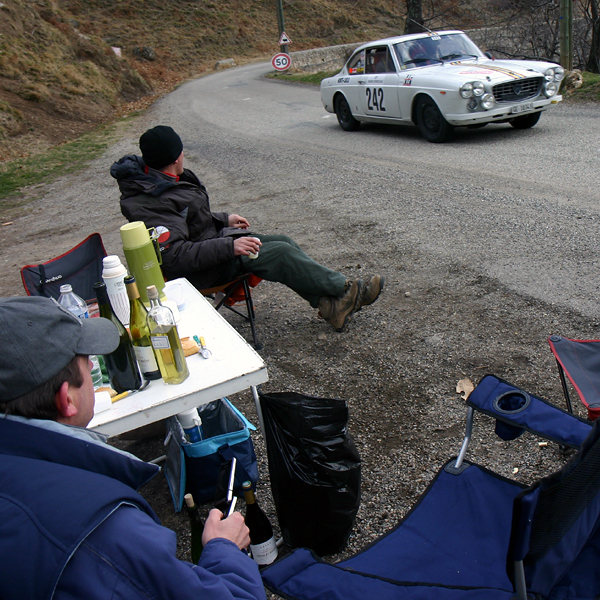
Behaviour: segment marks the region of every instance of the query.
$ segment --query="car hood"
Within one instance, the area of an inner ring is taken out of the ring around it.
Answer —
[[[403,71],[404,74],[416,77],[420,75],[443,77],[444,81],[454,80],[462,82],[474,80],[488,81],[493,84],[500,82],[539,76],[543,76],[543,71],[553,64],[536,61],[506,61],[481,59],[477,61],[466,61],[458,63],[449,63],[432,65],[422,68]]]

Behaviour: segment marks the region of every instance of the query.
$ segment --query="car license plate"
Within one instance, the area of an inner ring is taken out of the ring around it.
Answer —
[[[533,110],[533,103],[526,103],[522,104],[511,107],[511,113],[519,113],[528,111]]]

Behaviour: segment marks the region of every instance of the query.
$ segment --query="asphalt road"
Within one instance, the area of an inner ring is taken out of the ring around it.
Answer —
[[[261,204],[269,216],[269,231],[293,229],[299,216],[313,213],[315,230],[323,230],[333,221],[339,232],[347,222],[348,244],[352,238],[352,224],[370,228],[389,241],[390,251],[427,253],[443,262],[450,260],[498,280],[518,293],[569,307],[589,317],[600,318],[598,262],[600,209],[600,145],[599,106],[563,103],[543,114],[537,127],[520,132],[507,125],[493,125],[477,130],[458,129],[455,141],[443,145],[427,143],[413,127],[363,126],[359,132],[343,132],[334,117],[323,110],[317,88],[282,83],[264,79],[271,65],[261,63],[219,72],[188,83],[157,104],[148,116],[150,123],[171,123],[182,135],[188,162],[208,184],[213,200],[251,216]],[[295,234],[309,235],[305,227]]]
[[[340,242],[351,247],[354,239],[367,232],[388,244],[389,252],[424,254],[434,261],[453,262],[500,281],[516,292],[573,309],[593,319],[600,319],[598,296],[598,241],[600,170],[599,106],[564,103],[546,113],[532,130],[518,131],[507,125],[493,125],[477,130],[459,130],[454,142],[442,145],[427,143],[413,127],[364,126],[359,132],[343,132],[334,117],[322,109],[318,88],[271,81],[262,76],[272,69],[267,62],[217,72],[188,83],[160,101],[131,125],[124,138],[83,173],[32,189],[33,194],[45,193],[13,226],[3,228],[1,295],[23,294],[17,270],[23,265],[40,262],[64,252],[94,230],[101,232],[109,253],[120,253],[119,228],[123,222],[118,206],[118,189],[108,172],[111,163],[124,154],[139,152],[136,139],[147,127],[160,123],[173,125],[182,135],[188,163],[206,183],[215,209],[239,213],[250,218],[257,232],[286,232],[305,244],[324,248],[324,261]],[[360,262],[364,246],[356,243],[356,262]]]

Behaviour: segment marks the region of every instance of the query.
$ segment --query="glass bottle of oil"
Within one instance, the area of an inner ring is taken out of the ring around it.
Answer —
[[[161,304],[156,286],[147,286],[147,295],[151,305],[147,318],[153,348],[158,365],[164,382],[168,384],[178,384],[184,381],[189,375],[188,367],[172,311],[167,307]]]

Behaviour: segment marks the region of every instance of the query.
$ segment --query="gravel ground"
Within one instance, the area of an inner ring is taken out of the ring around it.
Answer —
[[[348,403],[350,414],[349,430],[362,457],[362,501],[346,551],[326,559],[335,561],[359,550],[398,522],[424,490],[440,466],[460,449],[466,408],[455,386],[465,376],[476,383],[489,372],[559,404],[563,402],[556,366],[545,338],[553,332],[580,339],[597,337],[597,323],[574,312],[521,295],[460,264],[415,251],[396,252],[391,241],[383,236],[371,236],[368,221],[358,222],[352,227],[357,247],[361,247],[360,262],[351,248],[322,243],[327,234],[312,230],[312,216],[299,209],[289,221],[291,233],[316,259],[354,276],[367,276],[376,271],[387,275],[387,287],[378,302],[356,314],[343,333],[332,331],[303,301],[281,285],[263,282],[254,290],[259,336],[265,347],[260,352],[268,367],[270,379],[264,391],[295,391],[318,396],[341,398]],[[6,220],[0,245],[4,267],[0,276],[1,295],[24,295],[18,276],[18,267],[62,253],[91,232],[89,222],[103,235],[109,253],[119,253],[118,227],[124,222],[114,202],[98,202],[98,198],[115,197],[114,184],[106,174],[107,165],[128,151],[142,127],[141,123],[123,131],[124,139],[81,175],[66,176],[43,189],[43,196],[32,202],[26,212]],[[527,483],[560,467],[566,459],[555,444],[540,446],[537,439],[527,434],[512,442],[502,442],[493,436],[493,425],[487,418],[478,418],[469,458],[505,475]],[[164,478],[160,475],[142,491],[167,527],[177,531],[181,559],[190,556],[186,514],[175,514]],[[253,434],[259,462],[258,498],[277,530],[263,439],[259,431]],[[155,436],[140,440],[112,440],[147,460],[162,454],[162,439]],[[249,391],[230,398],[257,425],[258,421]],[[223,315],[249,340],[249,328],[233,315]],[[77,198],[78,214],[65,217],[64,203]],[[41,193],[39,189],[29,191],[30,196]]]

